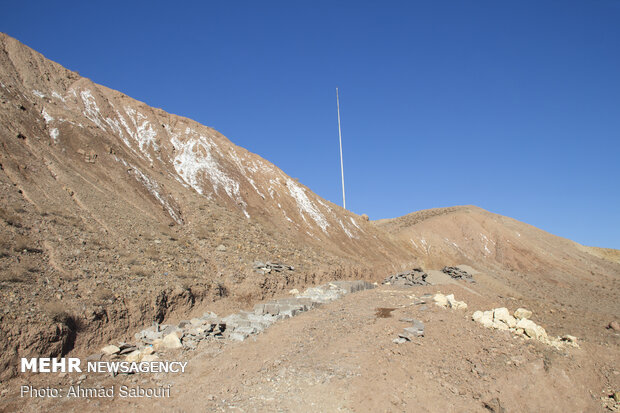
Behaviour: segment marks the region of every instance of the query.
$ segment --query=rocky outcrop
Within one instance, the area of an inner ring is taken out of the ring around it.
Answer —
[[[518,336],[539,341],[545,344],[558,348],[568,345],[574,347],[578,347],[576,336],[566,335],[559,337],[549,337],[545,329],[528,318],[532,316],[532,311],[521,308],[517,309],[512,316],[507,308],[503,307],[491,310],[485,311],[477,311],[473,313],[472,319],[481,324],[486,328],[490,328],[509,331]]]
[[[454,309],[466,309],[467,305],[465,302],[456,300],[453,294],[445,295],[438,293],[433,296],[433,300],[437,306]]]
[[[447,266],[442,269],[442,272],[450,276],[451,278],[459,280],[464,280],[470,282],[475,282],[472,275],[458,267],[455,267]]]
[[[429,283],[426,282],[427,274],[420,268],[415,268],[411,270],[388,276],[383,280],[382,284],[390,285],[405,286],[427,285]]]

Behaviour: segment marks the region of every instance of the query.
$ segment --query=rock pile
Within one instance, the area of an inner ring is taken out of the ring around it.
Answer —
[[[424,325],[421,321],[414,319],[401,319],[400,321],[408,322],[412,323],[412,327],[407,327],[403,329],[403,333],[399,334],[399,337],[394,339],[393,342],[397,344],[401,344],[412,340],[412,338],[419,337],[424,337]]]
[[[177,325],[162,325],[156,324],[135,334],[135,337],[140,347],[147,346],[151,346],[157,349],[171,349],[184,347],[194,349],[200,341],[209,338],[223,338],[223,334],[226,329],[226,323],[219,319],[214,313],[206,312],[202,317],[189,320],[183,320]]]
[[[487,328],[491,328],[509,331],[516,335],[529,339],[533,339],[558,348],[567,345],[578,347],[577,340],[574,336],[568,335],[554,338],[548,336],[544,328],[529,319],[532,315],[531,311],[521,308],[517,309],[512,316],[507,308],[503,307],[487,311],[478,311],[474,312],[472,319]]]
[[[435,305],[446,308],[459,309],[466,309],[467,305],[464,301],[457,301],[454,296],[454,294],[445,295],[438,293],[433,296],[433,298]]]
[[[383,280],[382,284],[389,285],[405,286],[428,285],[426,281],[427,275],[422,269],[418,268],[411,269],[412,270],[388,276]]]
[[[115,359],[124,358],[130,362],[152,361],[158,358],[156,352],[165,350],[182,349],[195,350],[200,341],[208,339],[228,339],[236,341],[243,341],[251,335],[257,334],[263,331],[276,321],[293,316],[339,298],[346,294],[373,288],[375,285],[362,281],[338,281],[307,289],[294,297],[278,299],[256,305],[253,312],[243,311],[221,318],[211,312],[206,312],[201,317],[182,321],[176,325],[161,325],[156,323],[152,326],[135,334],[136,345],[121,343],[117,345],[109,345],[101,349],[101,353],[90,356],[99,360],[105,356]]]
[[[448,275],[452,278],[455,279],[464,280],[470,282],[475,282],[472,275],[465,271],[457,267],[455,267],[445,266],[442,270],[442,272]]]
[[[328,302],[336,300],[346,294],[368,289],[375,288],[372,284],[362,281],[337,281],[308,289],[294,297],[278,299],[255,305],[253,312],[239,312],[222,319],[226,327],[226,336],[233,340],[242,341],[251,335],[258,334],[278,320],[294,316]]]
[[[273,263],[269,262],[264,263],[257,260],[254,264],[255,271],[261,274],[268,274],[272,272],[294,271],[294,267],[277,263]]]

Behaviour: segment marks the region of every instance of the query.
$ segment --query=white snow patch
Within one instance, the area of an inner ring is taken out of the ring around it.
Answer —
[[[44,95],[41,91],[34,89],[33,88],[32,92],[34,95],[40,98],[44,98],[45,97],[45,93]]]
[[[346,235],[350,238],[354,238],[354,236],[345,226],[341,220],[339,220],[339,223]]]
[[[55,142],[58,140],[59,134],[59,130],[57,128],[54,128],[50,129],[50,136]]]
[[[43,116],[46,123],[46,124],[51,122],[54,121],[54,118],[46,112],[45,107],[42,111],[42,116]]]
[[[332,209],[319,198],[317,198],[317,200],[319,203],[320,204],[325,208],[331,213],[333,213]]]
[[[135,129],[134,133],[124,122],[124,125],[130,135],[135,139],[138,144],[140,150],[150,161],[151,158],[147,150],[150,145],[155,151],[159,149],[155,139],[157,135],[155,131],[146,116],[130,107],[124,107],[125,111],[132,122]],[[123,122],[124,118],[120,121]]]
[[[125,127],[126,123],[118,111],[116,111],[119,117],[123,121],[119,122],[119,119],[106,118],[105,120],[108,124],[113,132],[117,133],[117,134],[126,145],[130,149],[135,152],[131,145],[129,141],[125,136],[121,127],[121,122]]]
[[[209,179],[213,186],[215,192],[217,193],[219,188],[223,188],[227,195],[235,200],[243,202],[239,190],[239,183],[232,179],[223,171],[212,153],[213,143],[206,137],[201,135],[197,138],[189,138],[185,141],[181,141],[178,135],[173,135],[171,142],[175,149],[175,157],[173,163],[175,169],[185,182],[195,189],[199,194],[203,195],[203,189],[199,179],[202,175]]]
[[[172,208],[166,199],[160,194],[160,190],[159,186],[157,182],[151,179],[142,172],[135,166],[126,162],[122,159],[115,156],[113,157],[120,162],[125,166],[131,168],[131,171],[138,181],[142,183],[148,191],[150,193],[156,198],[165,209],[168,213],[178,224],[182,224],[181,218],[177,215],[176,211]]]
[[[270,185],[267,190],[271,198],[274,199],[274,194],[276,193],[274,187],[278,187],[282,186],[279,178],[274,178],[276,179],[270,179],[269,181]]]
[[[247,219],[250,219],[250,215],[248,213],[244,208],[243,211],[243,212]]]
[[[484,243],[484,249],[486,253],[486,255],[490,255],[491,253],[491,252],[488,247],[488,243],[490,242],[494,245],[496,244],[495,241],[491,240],[488,239],[485,235],[481,233],[480,235],[481,239]]]
[[[126,131],[129,136],[133,136],[133,132],[130,128],[127,122],[118,110],[116,112],[118,117],[118,121],[116,120],[109,119],[108,122],[113,129],[115,129],[114,125],[120,126],[117,122],[120,121],[120,124],[124,127]],[[128,148],[132,149],[135,153],[135,149],[132,146],[130,142],[124,135],[121,130],[119,133],[119,137],[121,138]]]
[[[103,122],[103,118],[101,114],[95,99],[90,90],[85,90],[80,92],[80,95],[82,99],[85,109],[83,113],[85,117],[89,119],[99,127],[105,131],[107,131]]]
[[[430,252],[431,245],[427,243],[427,241],[423,238],[421,238],[420,241],[422,244],[425,250],[427,255],[431,253]]]
[[[246,177],[251,185],[254,189],[259,195],[263,199],[265,199],[265,197],[260,191],[256,185],[253,179],[250,178],[246,176]]]
[[[358,230],[362,231],[361,227],[358,224],[353,217],[350,217],[350,220],[354,226],[358,228]]]
[[[62,97],[58,92],[54,91],[52,91],[52,97],[57,98],[55,99],[61,100],[64,104],[65,102],[65,98]]]
[[[305,221],[305,218],[303,212],[307,213],[321,228],[325,232],[329,224],[325,218],[314,204],[310,200],[307,196],[303,188],[290,179],[288,179],[286,183],[288,189],[291,195],[296,201],[299,208],[300,214]]]

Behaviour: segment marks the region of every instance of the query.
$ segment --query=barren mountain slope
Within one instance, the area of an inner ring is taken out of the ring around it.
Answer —
[[[375,225],[389,232],[402,242],[407,243],[413,254],[419,257],[425,268],[441,268],[445,265],[456,264],[467,264],[483,272],[477,276],[491,294],[515,297],[524,300],[531,309],[550,304],[561,310],[561,326],[577,323],[580,334],[590,334],[605,335],[602,328],[620,314],[620,264],[612,259],[600,258],[600,250],[582,246],[570,240],[553,235],[532,226],[507,217],[498,215],[473,206],[454,207],[419,211],[395,219],[376,221]],[[558,314],[548,313],[545,321],[552,323]],[[614,250],[607,250],[605,257],[614,257]]]
[[[394,268],[406,259],[408,252],[391,241],[391,237],[357,216],[321,198],[265,160],[237,146],[216,131],[191,120],[163,112],[77,75],[6,35],[0,33],[0,256],[2,329],[0,340],[9,350],[2,353],[0,370],[13,365],[18,353],[56,354],[119,334],[154,319],[163,319],[174,307],[184,311],[205,299],[210,301],[229,295],[235,300],[252,301],[286,288],[327,278],[350,276],[379,267]],[[283,263],[295,269],[262,274],[255,272],[254,261]]]

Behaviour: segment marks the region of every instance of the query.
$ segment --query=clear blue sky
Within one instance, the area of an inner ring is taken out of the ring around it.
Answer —
[[[0,19],[0,30],[86,77],[164,110],[186,116],[219,130],[237,144],[269,160],[325,198],[341,204],[335,86],[340,87],[347,204],[356,213],[366,213],[373,219],[399,216],[419,209],[470,204],[512,217],[587,245],[620,248],[620,0],[486,1],[363,2],[359,1],[234,1],[172,2],[157,1],[41,2],[25,1],[4,2]]]

